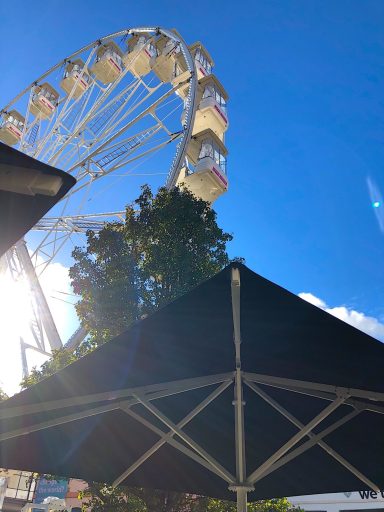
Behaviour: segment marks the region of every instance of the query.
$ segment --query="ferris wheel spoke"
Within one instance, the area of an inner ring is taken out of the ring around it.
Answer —
[[[96,180],[108,175],[126,165],[143,157],[147,154],[159,150],[177,138],[180,134],[169,137],[164,141],[149,150],[141,153],[132,158],[128,158],[145,145],[146,142],[160,130],[160,126],[156,125],[151,132],[147,132],[147,137],[142,139],[138,144],[130,148],[127,143],[124,148],[118,147],[116,150],[116,157],[113,152],[107,155],[106,155],[98,161],[89,160],[83,172],[79,177],[77,181],[82,183],[77,186],[68,193],[68,198],[69,198]],[[109,168],[108,165],[113,162],[113,164]]]
[[[104,176],[109,174],[119,169],[124,166],[136,161],[147,156],[154,152],[158,151],[166,146],[171,142],[182,136],[182,132],[181,132],[166,140],[132,158],[125,160],[116,164],[111,168],[107,171],[103,173]]]
[[[96,99],[92,107],[86,113],[84,108],[82,111],[85,115],[84,118],[80,118],[77,125],[73,129],[72,136],[68,137],[66,143],[61,146],[57,153],[52,156],[49,161],[50,165],[55,165],[57,162],[57,158],[58,154],[61,154],[66,147],[73,139],[77,137],[78,132],[82,131],[87,122],[93,118],[94,116],[113,92],[128,70],[125,70],[122,77],[114,83],[105,88],[100,88],[101,94]],[[64,109],[64,113],[60,115],[59,120],[63,120],[64,116],[68,116],[69,112],[76,106],[76,102],[69,103],[67,98],[68,108]],[[54,125],[51,130],[42,141],[42,146],[47,143],[54,134],[54,130],[58,127]],[[88,98],[90,98],[95,89],[99,86],[97,84],[94,80],[89,90]]]
[[[82,78],[90,62],[96,51],[96,46],[90,53],[84,67],[81,71],[74,83],[72,89],[68,95],[65,99],[59,111],[55,121],[52,126],[49,132],[41,143],[41,149],[36,152],[36,158],[39,157],[44,147],[46,141],[50,139],[55,131],[59,126],[63,118],[67,113],[70,108],[72,108],[73,103],[71,104],[72,99],[79,82]],[[78,98],[74,103],[75,103],[80,99]]]
[[[102,132],[100,137],[106,137],[110,135],[121,123],[123,121],[136,110],[152,96],[157,89],[161,87],[161,83],[157,88],[152,89],[148,94],[139,101],[134,102],[132,106],[113,124],[110,122],[115,120],[117,116],[114,114],[114,119],[107,123]]]
[[[85,115],[84,118],[78,117],[77,121],[77,125],[71,128],[72,134],[58,150],[52,154],[48,162],[52,165],[62,164],[60,157],[64,152],[68,145],[72,143],[79,138],[79,134],[83,134],[82,140],[85,144],[84,132],[90,132],[91,136],[88,142],[89,145],[93,144],[102,138],[103,134],[100,130],[117,117],[126,103],[136,91],[139,84],[139,80],[134,80],[116,97],[111,99],[105,106],[104,103],[109,95],[105,93]]]
[[[85,158],[81,161],[78,162],[73,166],[68,169],[68,172],[74,172],[72,171],[79,167],[83,167],[88,160],[89,161],[108,146],[111,142],[115,140],[125,132],[141,120],[151,112],[166,99],[180,86],[176,86],[178,87],[173,88],[162,96],[149,106],[133,119],[120,128],[114,133],[104,140],[102,144],[93,151]]]

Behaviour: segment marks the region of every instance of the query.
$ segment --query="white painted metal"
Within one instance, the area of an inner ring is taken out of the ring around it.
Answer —
[[[142,396],[138,394],[134,393],[133,396],[147,409],[177,435],[199,455],[204,459],[228,482],[233,482],[233,476],[213,457],[203,448],[171,420],[164,415],[160,410]]]
[[[207,376],[155,384],[151,385],[122,389],[87,395],[77,396],[70,398],[52,400],[41,403],[9,407],[5,410],[0,410],[0,419],[12,418],[36,413],[62,409],[69,407],[96,404],[94,403],[116,400],[126,398],[135,394],[145,395],[148,398],[147,394],[162,391],[166,391],[170,394],[179,393],[184,391],[188,391],[224,382],[233,380],[233,372]]]
[[[330,393],[333,397],[339,395],[347,395],[351,397],[362,398],[369,400],[381,402],[384,401],[384,393],[354,388],[350,388],[319,383],[285,378],[252,373],[245,372],[244,377],[247,381],[254,382],[261,384],[270,385],[281,389],[285,389],[296,392],[300,392],[300,390],[320,391],[321,392]]]
[[[188,448],[184,445],[174,439],[171,436],[166,442],[178,450],[182,453],[190,458],[213,473],[222,478],[223,478],[222,473],[217,470],[215,466],[210,463],[204,458],[199,455],[194,451]],[[160,437],[162,437],[164,433],[163,431],[141,416],[129,408],[122,408],[126,413],[136,420],[141,423]]]
[[[268,469],[303,438],[341,405],[342,405],[348,395],[341,395],[322,411],[289,440],[260,466],[251,473],[248,479],[253,483],[257,481],[258,477],[264,473]]]
[[[29,255],[28,250],[24,241],[19,241],[14,248],[21,265],[21,270],[28,278],[28,282],[30,286],[32,294],[36,301],[38,309],[38,313],[47,336],[50,345],[52,349],[59,349],[62,345],[60,337],[54,322],[53,318],[37,277]]]
[[[119,221],[124,221],[125,211],[117,211],[115,212],[107,212],[96,214],[70,215],[59,217],[45,217],[39,221],[37,223],[32,229],[34,231],[51,231],[71,233],[86,233],[87,230],[91,230],[97,232],[105,227],[106,222]]]
[[[355,467],[351,464],[335,450],[331,448],[328,444],[318,438],[313,432],[309,432],[308,435],[311,439],[317,438],[317,443],[322,449],[355,475],[364,483],[376,491],[378,490],[378,486],[364,475]],[[245,384],[268,403],[276,410],[301,430],[304,426],[304,424],[277,402],[258,386],[253,383],[245,381]],[[362,411],[355,409],[352,413],[347,415],[348,417],[347,422]],[[261,478],[270,473],[266,471]],[[324,437],[330,433],[329,431],[321,437]],[[338,428],[341,425],[337,425],[334,429]]]
[[[157,451],[171,438],[176,434],[171,430],[167,433],[163,434],[157,443],[155,444],[148,450],[118,477],[113,483],[114,487],[121,483],[132,473]],[[220,395],[231,384],[231,380],[223,383],[217,388],[177,424],[177,427],[181,429],[185,426],[206,407]]]
[[[311,439],[301,445],[297,448],[292,450],[286,455],[280,458],[261,474],[257,479],[258,480],[265,477],[270,473],[281,467],[300,455],[314,446],[325,437],[335,430],[351,420],[359,414],[359,411],[354,410],[347,414],[342,418],[318,434],[314,435]]]
[[[241,287],[240,272],[238,268],[232,268],[231,273],[231,291],[232,311],[234,335],[235,355],[235,367],[234,397],[235,437],[236,469],[236,484],[229,487],[229,489],[235,491],[237,496],[237,512],[247,512],[247,495],[248,491],[252,490],[253,486],[248,483],[246,473],[246,450],[245,441],[244,418],[243,380],[241,368],[241,322],[240,293]]]
[[[78,412],[71,414],[65,414],[54,419],[32,424],[27,426],[0,434],[0,441],[18,437],[49,428],[68,423],[100,414],[114,410],[120,409],[126,411],[132,406],[138,403],[137,399],[124,397],[125,399],[113,401],[109,404],[104,404],[100,406],[84,409]],[[173,387],[153,392],[149,392],[145,395],[148,400],[157,400],[166,397],[185,392],[191,390],[180,387]],[[227,380],[226,384],[228,385],[232,382]]]

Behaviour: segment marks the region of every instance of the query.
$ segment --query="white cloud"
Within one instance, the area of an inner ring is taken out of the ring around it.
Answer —
[[[312,294],[311,293],[303,292],[298,294],[300,298],[301,298],[314,305],[322,309],[324,309],[327,307],[326,306],[325,302],[320,299]]]
[[[347,306],[328,307],[326,303],[321,299],[310,293],[306,292],[297,294],[303,299],[331,314],[343,321],[376,338],[384,342],[384,324],[375,318],[364,314],[364,313],[345,307]]]
[[[42,274],[40,278],[40,282],[47,300],[58,330],[64,344],[76,328],[76,317],[73,305],[69,304],[75,302],[76,298],[72,295],[73,291],[70,284],[70,279],[68,273],[69,269],[60,263],[56,262],[50,264]]]

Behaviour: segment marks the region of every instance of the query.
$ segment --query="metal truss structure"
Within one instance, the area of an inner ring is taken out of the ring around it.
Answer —
[[[176,32],[156,27],[141,27],[117,32],[93,42],[64,59],[37,79],[1,110],[2,115],[15,111],[23,112],[24,122],[18,149],[26,154],[71,173],[77,178],[77,184],[54,209],[55,217],[43,218],[33,230],[46,233],[33,252],[28,250],[24,241],[19,241],[6,256],[6,262],[13,279],[27,279],[32,299],[31,339],[21,341],[23,376],[29,374],[25,349],[32,349],[45,355],[63,346],[39,282],[40,276],[74,233],[85,233],[88,228],[98,232],[107,220],[121,220],[123,212],[92,214],[83,213],[91,192],[100,195],[103,191],[100,184],[119,170],[127,176],[135,177],[144,163],[161,153],[165,162],[172,162],[166,180],[167,188],[175,186],[181,168],[184,163],[187,146],[191,138],[196,108],[197,77],[194,60],[186,43]],[[122,66],[119,76],[106,85],[94,77],[92,69],[99,57],[99,52],[112,44],[119,46],[142,36],[146,39],[141,51],[148,51],[160,37],[173,44],[170,56],[177,52],[181,55],[186,72],[176,84],[162,82],[152,72],[147,77],[132,71],[138,53],[129,66]],[[54,84],[66,68],[79,60],[84,63],[68,95],[57,98],[52,116],[36,115],[36,99],[48,81]],[[67,347],[75,347],[87,333],[80,327],[68,342]],[[87,77],[87,89],[79,96],[75,94],[80,82]],[[184,99],[177,93],[182,86],[186,92]]]
[[[247,495],[259,481],[316,445],[372,490],[379,491],[379,486],[325,442],[326,437],[364,411],[369,411],[376,414],[384,414],[384,393],[272,376],[243,372],[241,363],[240,291],[241,287],[239,269],[233,268],[231,282],[235,353],[234,372],[143,386],[45,402],[46,403],[10,407],[2,412],[0,416],[3,419],[43,412],[64,410],[69,407],[86,407],[83,411],[62,415],[50,420],[2,433],[0,437],[1,441],[115,410],[123,411],[159,437],[158,441],[115,479],[113,485],[117,486],[136,470],[166,443],[221,478],[232,492],[237,492],[237,512],[247,512]],[[248,471],[244,423],[244,409],[246,405],[242,398],[245,385],[297,428],[297,433],[286,442],[259,466]],[[234,402],[236,467],[230,471],[182,429],[231,385],[234,393]],[[267,393],[269,387],[322,399],[326,404],[323,410],[305,425]],[[210,386],[218,386],[180,421],[176,424],[156,406],[163,398]],[[326,418],[343,404],[351,408],[350,412],[321,430],[319,428]],[[135,404],[140,404],[151,413],[153,421],[135,411]]]

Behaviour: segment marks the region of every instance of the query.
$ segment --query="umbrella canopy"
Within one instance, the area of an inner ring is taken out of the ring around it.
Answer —
[[[384,487],[384,381],[382,377],[384,345],[237,263],[231,265],[187,294],[134,325],[115,339],[51,377],[5,402],[0,408],[0,466],[112,483],[188,492],[227,499],[238,499],[239,511],[245,508],[247,493],[251,500],[264,498]]]
[[[30,230],[69,190],[76,182],[75,177],[32,158],[0,142],[0,256],[6,252],[9,248],[24,236],[26,232]]]

